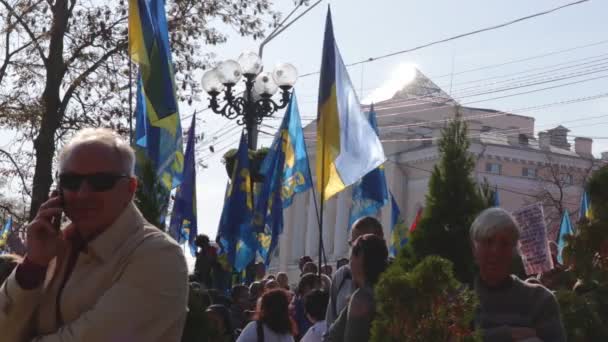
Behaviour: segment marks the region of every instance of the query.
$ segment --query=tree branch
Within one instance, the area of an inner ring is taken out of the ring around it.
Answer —
[[[12,15],[16,18],[18,22],[24,29],[34,44],[36,49],[39,54],[45,65],[47,64],[47,59],[41,46],[40,45],[36,36],[28,25],[23,19],[22,16],[18,15],[12,6],[5,0],[0,0],[0,1],[7,9],[10,13]],[[44,0],[39,0],[39,1],[31,5],[29,9],[26,12],[26,13],[33,8],[41,3]]]
[[[63,114],[64,113],[71,98],[76,90],[85,80],[88,76],[98,68],[113,55],[118,52],[122,50],[127,48],[127,42],[122,42],[113,49],[107,52],[97,61],[88,68],[81,73],[72,83],[67,90],[62,100],[59,112]]]
[[[72,17],[73,10],[77,2],[77,0],[71,0],[70,5],[68,11],[68,17]]]
[[[24,190],[25,191],[27,195],[31,197],[31,194],[26,184],[25,178],[20,168],[10,153],[2,149],[0,149],[0,153],[1,153],[7,156],[11,162],[15,167],[17,172],[21,179]]]
[[[1,84],[8,66],[11,58],[10,45],[10,36],[12,31],[10,27],[11,25],[10,15],[8,19],[7,17],[7,27],[5,39],[6,48],[5,55],[5,59],[2,66],[0,68],[0,84]]]
[[[1,204],[0,205],[0,209],[1,209],[7,212],[12,216],[16,218],[20,221],[24,220],[22,216],[17,214],[8,206]]]

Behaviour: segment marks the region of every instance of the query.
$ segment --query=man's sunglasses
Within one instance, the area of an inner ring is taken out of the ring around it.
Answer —
[[[131,177],[125,174],[101,173],[85,174],[87,175],[72,173],[59,174],[59,184],[62,189],[70,191],[78,191],[85,180],[93,192],[103,192],[112,189],[119,180],[123,178],[127,178]]]

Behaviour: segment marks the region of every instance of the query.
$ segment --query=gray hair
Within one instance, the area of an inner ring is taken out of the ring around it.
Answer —
[[[511,213],[501,208],[489,208],[480,213],[471,225],[470,234],[472,241],[480,241],[490,237],[499,232],[506,231],[514,238],[514,243],[519,240],[521,229],[519,225]]]
[[[135,172],[135,152],[131,146],[118,134],[110,129],[100,128],[88,128],[78,131],[76,134],[62,149],[58,156],[59,169],[62,170],[67,159],[76,147],[89,144],[96,143],[108,146],[116,151],[122,164],[122,171],[130,176],[134,176]]]

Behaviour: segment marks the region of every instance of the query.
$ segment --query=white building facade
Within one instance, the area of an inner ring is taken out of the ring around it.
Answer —
[[[568,142],[567,128],[561,126],[535,136],[534,118],[486,109],[460,106],[427,78],[419,72],[417,78],[391,99],[375,104],[380,134],[387,159],[385,170],[388,186],[408,224],[412,221],[417,211],[425,202],[431,171],[440,158],[436,143],[446,122],[459,114],[468,125],[471,144],[469,151],[474,155],[477,161],[475,176],[479,183],[487,181],[493,189],[498,189],[501,206],[508,210],[514,210],[528,204],[544,202],[550,236],[556,236],[556,223],[559,219],[558,207],[562,206],[576,216],[585,181],[593,169],[606,162],[594,158],[592,154],[592,139],[576,138],[572,147]],[[308,255],[317,261],[319,249],[319,228],[312,191],[296,195],[293,205],[284,212],[284,232],[281,236],[279,246],[271,263],[271,272],[286,271],[292,280],[299,276],[298,261],[301,256]],[[323,218],[323,241],[326,258],[334,268],[336,260],[349,256],[349,216],[352,200],[352,193],[350,188],[325,203]],[[314,170],[316,127],[314,121],[305,128],[305,136]],[[385,236],[390,238],[391,218],[390,202],[376,215],[383,225]]]

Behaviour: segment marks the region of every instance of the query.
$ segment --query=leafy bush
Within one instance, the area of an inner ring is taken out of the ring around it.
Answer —
[[[477,301],[475,294],[457,281],[453,273],[451,262],[436,256],[428,256],[411,269],[405,269],[413,265],[405,261],[407,252],[403,252],[382,276],[376,288],[377,314],[372,326],[372,341],[377,342],[477,341],[481,341],[480,337],[470,329]]]

